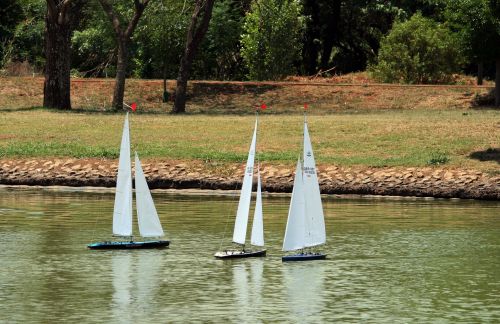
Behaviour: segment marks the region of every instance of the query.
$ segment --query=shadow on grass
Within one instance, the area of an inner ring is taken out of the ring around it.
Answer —
[[[476,96],[472,99],[471,103],[471,107],[474,109],[488,109],[497,110],[500,108],[495,106],[495,102],[494,89],[490,89],[487,93],[480,94],[476,94]]]
[[[25,107],[9,108],[5,108],[0,110],[0,112],[14,112],[31,111],[41,110],[45,109],[45,108],[38,106],[34,106],[30,107]]]
[[[489,148],[483,151],[477,151],[470,154],[469,157],[480,161],[494,161],[500,164],[500,149],[498,148]]]
[[[27,108],[5,109],[0,111],[5,112],[30,111],[47,111],[56,113],[67,114],[84,114],[93,115],[97,114],[108,115],[113,115],[122,114],[128,111],[132,113],[131,109],[124,109],[120,111],[110,110],[112,109],[106,110],[95,108],[74,108],[67,110],[62,110],[54,108],[38,107],[31,107]],[[133,114],[148,115],[165,115],[171,112],[151,111],[146,111],[142,110],[142,111],[137,110],[136,112],[133,112]]]

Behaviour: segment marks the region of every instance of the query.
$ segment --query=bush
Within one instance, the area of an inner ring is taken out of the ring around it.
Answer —
[[[385,82],[416,83],[428,84],[433,83],[450,83],[452,79],[452,74],[458,71],[463,61],[462,55],[457,37],[447,28],[440,24],[417,13],[406,22],[396,22],[389,34],[382,39],[378,57],[378,63],[369,68],[374,77],[380,81]]]
[[[451,160],[450,159],[446,153],[440,152],[433,152],[430,157],[430,158],[427,162],[428,165],[442,165],[447,163]]]

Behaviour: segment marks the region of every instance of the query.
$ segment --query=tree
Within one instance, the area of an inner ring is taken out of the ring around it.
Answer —
[[[248,77],[253,80],[279,79],[296,72],[294,63],[299,60],[302,46],[300,41],[302,36],[303,24],[300,12],[301,8],[296,0],[258,0],[252,3],[251,12],[245,17],[244,32],[241,39],[242,45],[241,54],[249,71]]]
[[[500,1],[496,0],[450,0],[447,7],[446,14],[452,28],[459,34],[462,41],[462,45],[469,59],[473,62],[481,63],[494,61],[496,65],[495,90],[495,105],[500,107]]]
[[[495,74],[495,91],[494,89],[495,97],[495,106],[500,107],[500,0],[490,0],[489,5],[492,15],[490,16],[493,21],[494,29],[495,32],[492,32],[491,38],[495,43],[494,47],[496,52],[491,53],[491,56],[495,58],[496,71]]]
[[[422,83],[447,83],[451,81],[452,74],[458,70],[462,61],[457,38],[445,27],[417,13],[408,21],[395,23],[389,34],[382,39],[378,59],[378,63],[370,68],[375,77],[385,82]]]
[[[98,1],[90,1],[82,14],[81,27],[72,34],[72,73],[77,73],[85,77],[106,77],[108,76],[115,77],[116,48],[115,35],[113,27]]]
[[[220,0],[214,5],[212,19],[208,30],[202,45],[201,46],[203,55],[199,55],[194,64],[195,73],[199,74],[220,80],[239,79],[243,78],[243,66],[240,51],[240,37],[242,33],[243,20],[244,18],[243,10],[239,1],[231,0]],[[200,64],[196,64],[201,60]]]
[[[46,24],[45,35],[45,45],[44,49],[46,62],[45,67],[44,95],[43,106],[46,107],[66,110],[71,109],[70,92],[70,57],[71,33],[78,20],[78,13],[85,2],[84,0],[47,0],[47,13],[45,19]]]
[[[202,41],[204,36],[208,29],[215,0],[196,0],[195,3],[190,25],[188,29],[186,43],[184,53],[181,59],[177,81],[174,106],[173,105],[172,113],[185,113],[185,108],[187,85],[187,81],[189,77],[191,67],[198,48]]]
[[[165,0],[151,3],[150,8],[143,18],[144,24],[138,27],[138,35],[137,39],[138,51],[137,59],[134,65],[134,75],[144,78],[163,78],[163,102],[168,102],[169,96],[167,89],[167,79],[175,79],[178,72],[180,59],[184,50],[185,36],[188,28],[191,9],[190,3],[183,0]]]
[[[129,58],[128,53],[128,46],[130,42],[132,34],[137,26],[138,22],[149,2],[149,0],[143,0],[143,3],[138,0],[134,0],[134,12],[132,17],[125,29],[120,21],[120,17],[107,0],[99,0],[100,3],[112,24],[115,34],[115,39],[118,47],[117,56],[116,79],[112,104],[112,109],[116,111],[123,109],[123,102],[125,86],[126,71]]]

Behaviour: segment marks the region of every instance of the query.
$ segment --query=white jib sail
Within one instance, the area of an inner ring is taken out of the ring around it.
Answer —
[[[304,185],[304,190],[306,217],[306,228],[309,230],[306,233],[305,242],[306,248],[326,243],[326,237],[323,211],[318,181],[314,156],[308,130],[307,122],[304,122],[304,177],[303,181]]]
[[[119,236],[132,236],[132,179],[131,170],[130,147],[128,113],[127,113],[124,124],[120,150],[119,162],[114,206],[113,217],[113,234]]]
[[[251,196],[252,188],[253,173],[256,145],[257,123],[256,119],[253,136],[247,160],[243,181],[237,212],[234,229],[233,236],[233,242],[240,244],[244,244],[245,243],[247,227]]]
[[[135,177],[136,195],[137,215],[140,235],[144,237],[159,237],[164,236],[164,234],[156,209],[148,186],[144,174],[140,161],[136,151],[135,156]]]
[[[301,249],[305,247],[305,218],[304,220],[305,210],[304,192],[303,183],[303,173],[300,158],[299,158],[296,169],[292,194],[289,210],[283,246],[283,251],[291,251]]]
[[[263,222],[262,200],[261,189],[261,185],[260,170],[258,170],[257,192],[256,195],[256,202],[253,221],[251,239],[251,244],[255,246],[264,246]]]

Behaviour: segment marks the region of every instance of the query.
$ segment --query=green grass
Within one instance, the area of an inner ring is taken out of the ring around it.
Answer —
[[[309,115],[308,121],[317,163],[353,166],[383,167],[387,166],[418,167],[433,165],[468,168],[494,172],[499,167],[496,161],[481,161],[468,157],[471,153],[498,146],[500,142],[500,113],[492,110],[472,111],[464,116],[460,110],[420,110],[380,111],[354,114],[344,113],[324,115]],[[112,114],[61,112],[42,110],[4,112],[0,116],[0,158],[55,157],[96,158],[118,158],[124,114]],[[137,150],[142,158],[223,162],[240,162],[246,160],[254,123],[254,116],[220,115],[191,115],[177,116],[165,114],[135,114],[130,116],[132,150]],[[287,114],[271,115],[261,114],[258,141],[259,159],[268,163],[280,163],[293,164],[301,150],[303,117],[299,114],[293,115]]]

